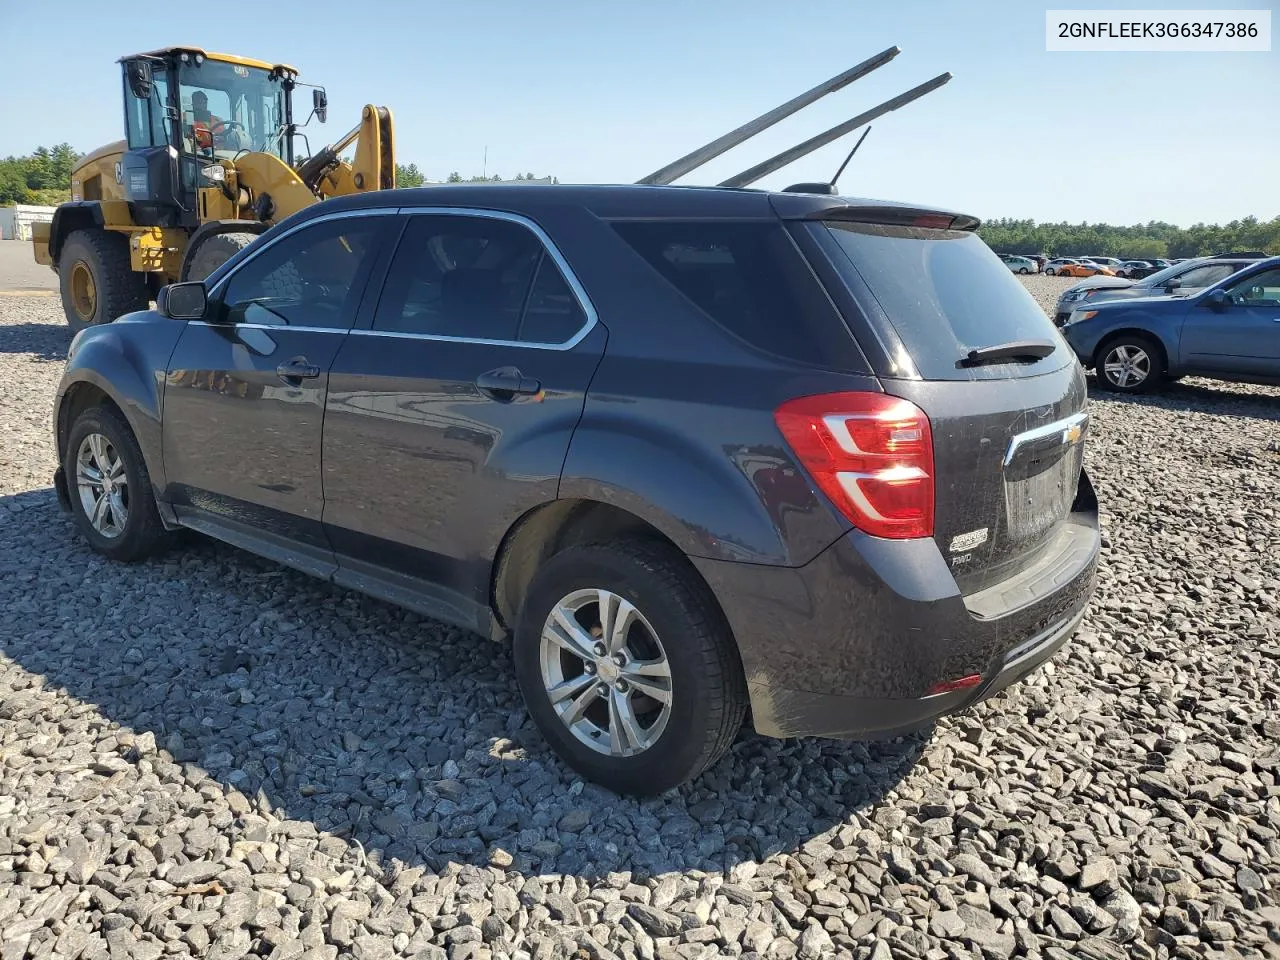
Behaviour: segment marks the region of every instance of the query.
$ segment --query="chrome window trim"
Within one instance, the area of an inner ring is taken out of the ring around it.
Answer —
[[[271,238],[255,249],[231,271],[219,280],[217,284],[207,292],[207,298],[212,299],[242,270],[275,245],[298,232],[312,226],[340,219],[369,216],[379,216],[398,215],[401,208],[385,207],[339,211],[325,214],[306,220]]]
[[[303,326],[295,326],[287,324],[235,323],[217,323],[200,320],[192,320],[187,323],[206,327],[226,329],[252,329],[268,331],[287,331],[346,335],[351,332],[349,328]]]
[[[560,351],[573,350],[599,323],[598,314],[585,289],[561,252],[543,228],[528,217],[511,212],[469,207],[432,207],[373,208],[341,211],[315,217],[293,227],[270,240],[240,263],[208,292],[208,298],[213,299],[237,273],[277,243],[310,226],[342,218],[387,215],[422,216],[464,216],[500,220],[519,224],[532,232],[559,268],[586,319],[582,327],[571,337],[559,343],[475,338],[370,329],[345,329],[236,324],[247,328],[276,329],[316,332],[339,332],[350,335],[516,347]],[[205,324],[213,326],[226,326],[222,324]]]
[[[1061,435],[1063,445],[1071,442],[1069,432],[1073,427],[1083,428],[1089,418],[1088,411],[1082,411],[1065,418],[1018,434],[1011,438],[1003,464],[1006,468],[1011,464],[1019,448],[1025,444],[1049,437],[1056,433]]]

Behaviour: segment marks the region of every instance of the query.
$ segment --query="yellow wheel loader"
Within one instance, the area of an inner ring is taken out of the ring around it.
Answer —
[[[72,200],[59,206],[50,223],[34,225],[34,258],[58,272],[65,314],[74,331],[146,307],[165,283],[204,278],[275,222],[328,197],[395,187],[395,163],[391,111],[366,104],[359,123],[338,141],[312,154],[302,130],[312,115],[323,124],[328,102],[323,87],[312,87],[311,115],[301,124],[295,122],[294,92],[301,84],[293,67],[188,47],[172,47],[121,59],[126,138],[89,153],[72,172]],[[350,162],[340,156],[354,145],[354,157]]]

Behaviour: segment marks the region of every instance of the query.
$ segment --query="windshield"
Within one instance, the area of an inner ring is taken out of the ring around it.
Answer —
[[[233,160],[240,153],[247,151],[271,153],[287,162],[284,133],[284,90],[280,78],[272,77],[266,70],[205,59],[201,64],[190,62],[181,64],[178,71],[183,143],[186,151],[201,156]]]
[[[961,231],[829,221],[816,229],[826,233],[840,252],[834,263],[841,272],[851,272],[856,281],[849,286],[868,317],[880,313],[897,334],[925,380],[990,378],[1042,374],[1069,362],[1063,351],[1035,363],[1009,363],[969,369],[958,363],[972,350],[1026,340],[1059,344],[1057,331],[1037,302],[976,234]],[[865,295],[858,291],[865,283]]]

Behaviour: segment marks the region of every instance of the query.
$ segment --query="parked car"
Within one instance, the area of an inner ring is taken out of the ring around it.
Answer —
[[[1172,265],[1137,282],[1125,279],[1102,276],[1095,276],[1074,284],[1061,294],[1055,309],[1055,324],[1061,326],[1075,307],[1087,301],[1090,304],[1117,299],[1128,299],[1179,292],[1185,297],[1211,286],[1259,259],[1247,255],[1233,259],[1213,258],[1199,258]]]
[[[1058,257],[1047,261],[1044,267],[1044,272],[1049,275],[1055,275],[1060,273],[1062,267],[1071,264],[1075,264],[1080,262],[1072,258]]]
[[[1062,337],[962,214],[825,195],[630,185],[543,187],[464,185],[347,196],[312,206],[275,226],[206,279],[162,288],[155,307],[75,336],[54,405],[58,497],[93,550],[116,560],[138,560],[165,548],[170,530],[194,529],[333,582],[512,645],[514,672],[534,723],[561,757],[584,776],[624,793],[657,793],[698,774],[728,750],[748,708],[763,736],[880,736],[913,729],[993,694],[1047,660],[1076,629],[1092,591],[1099,548],[1096,499],[1081,463],[1088,421],[1086,377]]]
[[[1112,257],[1094,256],[1077,258],[1081,260],[1103,266],[1115,271],[1122,262],[1120,259]]]
[[[1115,276],[1110,267],[1087,260],[1082,259],[1077,261],[1065,263],[1058,267],[1057,272],[1059,276],[1088,277],[1098,275]]]
[[[1081,305],[1072,311],[1062,331],[1083,366],[1096,370],[1098,384],[1112,391],[1135,393],[1151,390],[1165,380],[1192,374],[1240,382],[1280,383],[1280,256],[1254,262],[1203,291]]]
[[[1029,258],[1016,256],[1004,258],[1004,262],[1012,272],[1022,274],[1028,274],[1037,272],[1037,264]]]
[[[1121,262],[1114,270],[1115,276],[1130,279],[1138,279],[1156,272],[1156,268],[1151,262],[1131,260]]]

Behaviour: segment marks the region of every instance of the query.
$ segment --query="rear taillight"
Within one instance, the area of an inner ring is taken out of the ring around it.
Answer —
[[[900,539],[932,536],[934,527],[934,464],[929,418],[910,401],[875,393],[845,392],[798,398],[782,404],[775,412],[775,421],[790,447],[821,489],[858,529],[875,536]]]

